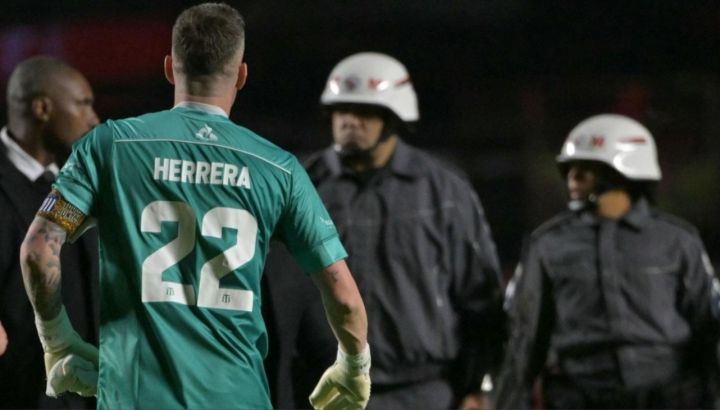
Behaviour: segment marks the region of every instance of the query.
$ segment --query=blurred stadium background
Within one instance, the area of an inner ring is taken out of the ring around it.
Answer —
[[[232,118],[300,156],[327,145],[331,139],[317,103],[329,71],[340,58],[357,51],[372,50],[392,54],[407,65],[419,95],[421,115],[418,134],[410,141],[454,162],[470,176],[484,203],[506,272],[513,270],[524,236],[535,226],[564,207],[564,187],[553,161],[568,130],[583,118],[601,112],[619,112],[644,122],[657,138],[664,177],[659,190],[659,207],[679,214],[699,227],[716,267],[720,257],[720,2],[671,0],[620,2],[503,0],[409,1],[226,1],[241,10],[247,21],[247,60],[250,70],[249,82],[235,104]],[[170,107],[173,95],[162,74],[162,59],[169,50],[171,25],[178,12],[196,1],[142,0],[1,0],[0,5],[0,86],[4,91],[6,79],[17,62],[36,53],[62,57],[87,75],[96,91],[96,110],[103,119],[129,116]],[[5,99],[1,99],[0,118],[5,119]]]

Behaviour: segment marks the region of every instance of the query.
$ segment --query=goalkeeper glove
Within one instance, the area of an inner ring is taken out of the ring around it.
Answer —
[[[74,354],[70,354],[59,361],[51,368],[48,374],[48,380],[46,390],[46,394],[52,397],[56,397],[60,394],[66,391],[70,391],[85,397],[96,395],[96,391],[98,372],[94,364]]]
[[[366,408],[370,395],[371,383],[369,375],[371,360],[369,345],[367,345],[363,351],[355,355],[348,355],[338,346],[337,358],[334,364],[325,371],[309,398],[311,404],[315,410],[326,410],[345,409],[360,410]]]
[[[45,321],[36,315],[35,322],[44,352],[44,359],[47,377],[46,394],[52,398],[66,391],[70,391],[83,395],[94,395],[96,391],[96,384],[90,383],[88,364],[92,366],[93,370],[97,371],[99,354],[96,347],[84,341],[73,329],[64,307],[61,307],[60,313],[53,319]],[[78,357],[74,359],[69,358],[72,354]],[[91,384],[86,388],[82,387],[83,384]],[[79,382],[72,382],[75,378]],[[67,359],[62,363],[63,359]]]

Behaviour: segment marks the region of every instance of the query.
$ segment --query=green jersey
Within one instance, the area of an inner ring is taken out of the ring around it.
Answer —
[[[317,271],[347,256],[331,220],[308,177],[296,158],[245,128],[235,125],[215,107],[182,103],[174,109],[99,125],[75,146],[54,187],[70,202],[97,221],[100,241],[101,293],[100,363],[97,406],[101,408],[271,408],[263,361],[267,351],[267,335],[261,315],[260,280],[271,236],[283,241],[305,272]]]

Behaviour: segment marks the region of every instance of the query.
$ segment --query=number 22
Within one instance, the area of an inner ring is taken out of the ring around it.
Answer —
[[[253,311],[253,292],[248,290],[224,288],[220,287],[220,279],[251,260],[254,256],[257,233],[257,221],[247,210],[225,207],[217,207],[210,210],[203,216],[200,233],[204,237],[221,238],[223,228],[233,228],[237,230],[237,239],[236,244],[205,263],[201,269],[197,297],[192,286],[162,280],[162,273],[180,261],[192,251],[196,244],[195,216],[188,204],[183,202],[156,201],[147,205],[142,211],[140,227],[142,232],[158,234],[161,230],[161,221],[178,222],[177,237],[154,252],[145,259],[142,265],[142,302],[170,302],[209,308],[215,308],[242,311]]]

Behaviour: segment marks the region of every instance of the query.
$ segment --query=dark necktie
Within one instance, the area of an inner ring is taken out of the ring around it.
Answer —
[[[41,176],[36,179],[33,184],[39,192],[46,196],[48,192],[50,192],[53,183],[55,179],[55,175],[49,171],[45,171]]]
[[[53,183],[55,179],[55,175],[53,172],[49,171],[44,171],[36,181],[36,182],[41,183],[39,182],[51,184]]]

